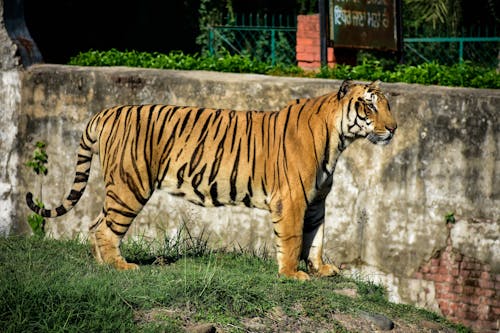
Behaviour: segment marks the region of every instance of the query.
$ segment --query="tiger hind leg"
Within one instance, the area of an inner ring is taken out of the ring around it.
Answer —
[[[120,247],[121,241],[134,217],[125,217],[116,213],[106,214],[102,212],[96,219],[94,224],[91,228],[89,237],[90,241],[92,254],[98,263],[111,265],[118,270],[125,270],[138,269],[139,265],[132,263],[128,263],[121,254]]]

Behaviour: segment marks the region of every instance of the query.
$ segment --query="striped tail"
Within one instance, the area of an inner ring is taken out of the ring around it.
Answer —
[[[60,206],[54,209],[47,209],[39,207],[33,200],[33,195],[31,192],[27,193],[26,198],[27,204],[32,211],[44,217],[52,218],[63,215],[73,208],[76,205],[83,194],[88,182],[91,166],[92,157],[93,153],[91,147],[88,146],[85,141],[89,140],[82,137],[78,154],[75,178],[70,193]],[[94,143],[91,140],[90,143]]]

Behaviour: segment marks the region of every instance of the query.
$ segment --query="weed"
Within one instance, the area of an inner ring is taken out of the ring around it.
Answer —
[[[39,176],[43,176],[47,175],[48,171],[47,167],[45,166],[48,162],[48,156],[45,149],[46,145],[44,141],[37,141],[33,153],[32,158],[24,164],[30,168]],[[28,216],[27,220],[32,230],[34,235],[38,237],[45,237],[45,226],[46,222],[44,218],[39,214],[33,213]],[[39,208],[44,208],[44,205],[42,201],[42,195],[43,191],[42,187],[43,183],[41,179],[39,181],[39,199],[35,198],[35,203]]]
[[[454,215],[454,212],[450,212],[446,214],[445,217],[446,224],[454,224],[456,223],[456,219]]]

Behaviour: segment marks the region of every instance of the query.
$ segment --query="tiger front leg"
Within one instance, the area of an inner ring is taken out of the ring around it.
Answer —
[[[301,280],[310,280],[309,275],[305,272],[298,270],[298,266],[302,248],[303,213],[297,212],[297,208],[292,205],[286,205],[279,201],[274,210],[271,211],[272,220],[274,228],[277,256],[278,270],[278,275],[286,277]]]
[[[307,263],[309,271],[313,274],[321,277],[328,276],[332,276],[340,273],[340,269],[332,264],[325,264],[323,261],[323,245],[324,223],[322,223],[311,230],[304,231],[303,242],[303,246],[302,257]]]
[[[303,247],[301,258],[307,262],[308,268],[311,273],[318,276],[332,276],[340,273],[340,269],[334,265],[326,264],[323,261],[324,224],[325,208],[325,200],[320,200],[313,204],[307,209],[304,220]]]

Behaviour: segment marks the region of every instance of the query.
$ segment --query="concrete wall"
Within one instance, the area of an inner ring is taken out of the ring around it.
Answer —
[[[394,141],[388,146],[374,146],[365,140],[356,142],[341,155],[334,177],[334,186],[327,202],[325,255],[337,264],[345,264],[349,272],[386,285],[392,300],[424,306],[471,325],[483,325],[485,330],[494,330],[499,309],[498,298],[500,287],[500,125],[498,121],[500,91],[382,83],[399,125]],[[54,207],[67,193],[73,179],[76,150],[81,133],[91,115],[105,107],[122,103],[163,103],[225,108],[277,110],[289,100],[301,97],[317,96],[339,88],[340,81],[318,79],[286,78],[193,71],[174,71],[121,68],[87,68],[52,65],[38,65],[14,74],[2,73],[1,104],[10,106],[3,110],[0,123],[1,153],[17,157],[8,161],[10,168],[0,164],[2,172],[0,183],[10,185],[9,191],[2,187],[0,203],[16,214],[0,219],[0,229],[7,233],[29,232],[25,217],[29,212],[24,202],[25,192],[39,190],[39,180],[23,163],[28,159],[37,140],[47,141],[49,175],[43,178],[43,200],[48,207]],[[204,232],[214,246],[240,246],[274,250],[271,225],[266,212],[241,208],[201,208],[157,192],[130,229],[129,236],[157,237],[174,234],[184,222],[194,235]],[[56,238],[85,235],[91,222],[101,208],[103,190],[97,158],[94,160],[90,183],[78,206],[65,216],[48,222],[49,233]],[[473,284],[478,288],[469,291],[468,307],[460,310],[448,306],[456,293],[447,293],[452,282],[461,287]],[[454,211],[457,221],[453,226],[446,226],[445,215]],[[17,74],[17,93],[7,90]],[[481,297],[480,281],[490,291]],[[465,314],[473,311],[480,313],[475,319]],[[5,147],[4,139],[12,143]]]

